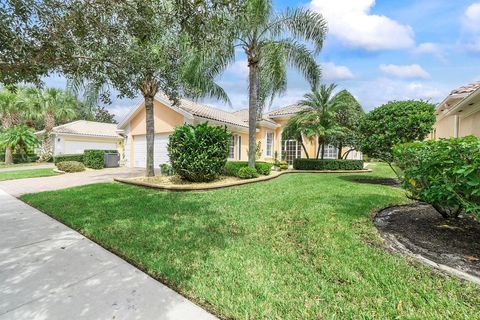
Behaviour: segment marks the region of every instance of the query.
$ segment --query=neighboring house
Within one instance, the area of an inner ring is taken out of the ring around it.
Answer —
[[[474,135],[480,138],[480,81],[459,88],[452,91],[443,102],[439,104],[436,110],[436,122],[432,133],[430,137],[434,139],[454,137],[462,137],[470,135]]]
[[[157,95],[154,100],[154,115],[155,131],[154,154],[154,166],[158,168],[160,164],[169,162],[167,147],[169,136],[174,130],[176,126],[184,124],[194,124],[207,122],[211,125],[217,125],[226,126],[228,131],[232,132],[229,160],[248,161],[248,109],[230,112],[201,104],[185,99],[180,99],[178,107],[162,95]],[[289,118],[303,108],[299,106],[293,105],[266,113],[257,122],[257,128],[256,141],[261,145],[261,156],[259,160],[272,162],[276,154],[279,159],[283,159],[291,164],[295,158],[306,157],[301,146],[296,140],[282,140],[282,134],[283,128]],[[124,137],[125,165],[131,167],[146,167],[146,115],[143,101],[131,110],[118,126],[119,131]],[[313,139],[303,141],[311,158],[314,157],[317,149],[317,142]],[[325,151],[325,158],[336,159],[338,151],[334,146],[328,146]],[[361,159],[361,152],[351,152],[348,159]]]
[[[82,154],[86,149],[109,150],[118,150],[121,154],[123,147],[123,137],[117,133],[117,125],[113,124],[81,120],[72,122],[58,126],[53,128],[51,135],[53,150],[53,155],[68,154]],[[44,134],[44,131],[41,131],[36,133],[39,137]]]

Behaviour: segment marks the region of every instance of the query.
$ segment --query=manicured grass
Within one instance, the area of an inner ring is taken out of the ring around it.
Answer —
[[[372,174],[289,174],[267,182],[207,192],[171,193],[114,183],[98,184],[52,192],[26,195],[21,198],[120,255],[212,312],[225,318],[246,319],[468,319],[477,318],[480,305],[480,290],[476,286],[437,274],[428,268],[386,251],[371,220],[373,211],[392,204],[408,202],[401,189],[369,184],[359,184],[349,180],[356,176],[391,176],[389,169],[376,163]]]
[[[57,174],[51,169],[46,168],[48,169],[38,169],[24,170],[0,172],[0,181],[9,180],[39,177],[52,176]]]
[[[32,162],[34,163],[24,163],[12,164],[8,164],[0,163],[0,169],[5,168],[18,167],[29,166],[33,166],[41,164],[44,164],[42,163]]]

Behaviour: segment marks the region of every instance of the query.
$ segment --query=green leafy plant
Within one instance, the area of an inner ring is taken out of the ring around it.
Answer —
[[[166,163],[160,164],[160,169],[161,175],[167,176],[171,176],[173,175],[173,171],[172,167],[168,164]]]
[[[364,165],[363,160],[342,160],[326,159],[322,160],[308,159],[304,159],[296,158],[293,163],[293,168],[297,170],[362,170]]]
[[[224,171],[225,175],[230,176],[237,176],[238,178],[238,174],[240,169],[248,166],[248,162],[246,161],[228,161],[225,165]],[[255,168],[258,173],[261,174],[265,175],[269,175],[271,171],[272,165],[271,163],[263,162],[256,162],[255,164]]]
[[[18,154],[26,154],[33,151],[33,150],[39,143],[39,142],[35,134],[34,130],[24,125],[17,125],[7,129],[0,133],[0,146],[14,150]]]
[[[471,136],[463,138],[442,139],[437,141],[429,141],[417,142],[399,145],[394,148],[394,154],[398,165],[403,170],[402,185],[410,198],[429,203],[445,218],[456,218],[463,210],[480,215],[480,139]]]
[[[59,170],[70,173],[76,172],[80,172],[85,171],[85,167],[83,163],[75,161],[64,161],[56,164],[56,166]]]
[[[213,180],[223,173],[223,170],[229,154],[229,148],[231,139],[231,135],[226,129],[226,127],[210,126],[206,122],[196,125],[190,125],[188,124],[176,127],[174,132],[170,137],[168,145],[168,152],[173,169],[179,176],[188,181],[200,182]]]
[[[242,179],[248,179],[257,178],[259,174],[255,168],[251,168],[247,166],[248,167],[243,167],[239,169],[238,173],[238,177]]]
[[[416,140],[423,140],[430,133],[435,122],[435,108],[433,104],[422,101],[409,100],[405,101],[390,102],[379,107],[370,112],[364,117],[360,123],[361,143],[360,147],[362,152],[370,157],[379,159],[387,163],[398,176],[399,174],[392,165],[394,160],[392,149],[394,145],[404,143],[412,142]]]
[[[279,165],[280,170],[287,170],[288,168],[288,163],[285,161],[281,161],[280,160]]]
[[[271,172],[272,167],[272,163],[264,162],[256,162],[255,164],[255,168],[258,173],[262,175],[269,175]]]
[[[54,156],[53,160],[54,164],[56,164],[60,162],[69,161],[74,161],[83,163],[83,160],[84,154],[61,154],[63,155]]]
[[[100,169],[104,168],[104,154],[107,153],[116,153],[119,151],[115,150],[85,150],[84,153],[83,158],[83,162],[86,167],[94,169]]]

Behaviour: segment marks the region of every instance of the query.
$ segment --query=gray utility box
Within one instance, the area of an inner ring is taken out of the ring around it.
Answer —
[[[120,154],[116,153],[105,153],[104,156],[104,167],[107,168],[119,167],[120,165]]]

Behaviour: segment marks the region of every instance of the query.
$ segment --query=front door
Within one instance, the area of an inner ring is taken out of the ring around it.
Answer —
[[[293,161],[297,158],[301,158],[301,146],[298,142],[297,140],[284,140],[282,144],[282,154],[283,160],[287,162],[289,166],[290,165],[293,165]]]

